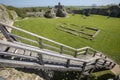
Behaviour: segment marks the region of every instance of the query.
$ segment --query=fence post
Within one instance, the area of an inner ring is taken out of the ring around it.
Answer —
[[[89,48],[87,48],[84,54],[85,55],[89,54],[88,53]]]
[[[97,52],[95,50],[93,56],[94,58]]]
[[[60,46],[60,53],[63,54],[64,50],[64,46]]]
[[[44,65],[43,59],[42,55],[38,53],[38,59],[40,64],[43,65]],[[42,50],[43,48],[43,43],[41,38],[39,38],[39,45],[41,46],[39,46]]]
[[[112,62],[110,62],[108,66],[109,68],[111,66]]]
[[[114,63],[112,66],[112,68],[115,67],[116,64]]]
[[[107,57],[108,56],[105,56],[105,60]]]
[[[87,62],[84,62],[82,68],[82,70],[79,75],[78,80],[81,80],[82,75],[84,71],[87,64]]]
[[[70,59],[68,59],[66,65],[67,69],[69,67],[70,63]]]
[[[0,30],[7,40],[7,41],[14,42],[12,41],[17,41],[13,36],[9,35],[9,31],[7,30],[5,25],[0,24]]]
[[[100,58],[101,57],[104,55],[100,54]]]
[[[97,63],[99,60],[100,59],[96,59],[94,64],[94,68],[90,69],[88,73],[91,74],[93,72],[96,67]]]
[[[107,61],[106,59],[102,65],[105,65]]]
[[[44,65],[43,59],[42,55],[38,53],[38,58],[39,62],[38,63],[42,65]]]
[[[43,49],[43,43],[41,38],[39,38],[39,44],[41,49]]]
[[[78,57],[77,56],[78,51],[76,50],[74,54],[75,54],[74,57]]]

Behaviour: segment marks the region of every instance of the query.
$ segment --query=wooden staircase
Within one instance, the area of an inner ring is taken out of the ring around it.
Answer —
[[[89,74],[95,69],[99,68],[112,69],[115,65],[115,63],[110,59],[102,53],[93,49],[89,47],[79,48],[81,49],[76,49],[71,47],[54,41],[43,37],[32,33],[19,28],[18,28],[1,23],[0,26],[0,30],[1,32],[7,40],[8,41],[4,41],[0,40],[0,62],[1,66],[8,67],[21,68],[40,69],[44,70],[61,71],[75,71],[80,72],[80,75],[78,80],[80,80],[82,75],[86,73]],[[27,38],[23,36],[16,34],[11,33],[6,29],[8,28],[12,28],[13,32],[16,31],[23,33],[35,38],[36,39]]]

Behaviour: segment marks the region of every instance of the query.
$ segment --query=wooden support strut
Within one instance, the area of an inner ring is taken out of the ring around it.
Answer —
[[[111,66],[112,62],[110,62],[108,66],[109,68]]]
[[[44,65],[42,54],[39,54],[38,52],[38,59],[40,64],[43,65]],[[39,44],[41,49],[43,49],[43,45],[42,40],[43,39],[39,38]]]
[[[104,65],[108,62],[107,61],[106,59],[102,65]]]
[[[88,53],[89,48],[87,48],[84,54],[85,55],[89,54]]]
[[[116,64],[114,63],[112,66],[112,68],[115,67]]]
[[[5,26],[0,24],[0,29],[4,36],[5,36],[7,40],[12,42],[13,41],[18,41],[12,36],[11,36],[8,34],[9,32],[6,28]]]
[[[44,65],[43,58],[41,54],[38,54],[38,61],[39,59],[38,63],[42,65]]]
[[[68,59],[66,65],[67,69],[69,67],[70,63],[70,59]]]
[[[94,64],[94,68],[90,69],[88,73],[91,74],[94,70],[96,68],[97,62],[100,60],[98,59],[97,58]]]
[[[41,49],[43,49],[43,43],[41,38],[39,38],[39,44]]]
[[[61,46],[60,49],[60,53],[63,54],[64,50],[64,46]]]
[[[74,57],[78,57],[77,56],[78,51],[75,51],[74,56]]]
[[[81,80],[82,74],[84,71],[87,64],[87,62],[84,62],[82,68],[82,70],[79,75],[78,80]]]
[[[97,52],[95,50],[93,56],[94,57],[95,57]]]
[[[7,47],[5,50],[6,53],[10,48],[11,47]]]

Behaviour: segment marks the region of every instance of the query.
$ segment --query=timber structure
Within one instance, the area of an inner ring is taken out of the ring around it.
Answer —
[[[1,32],[7,40],[8,41],[4,41],[0,40],[0,65],[6,67],[21,68],[36,69],[40,70],[40,69],[44,70],[59,71],[76,71],[80,72],[80,76],[79,76],[78,80],[81,80],[81,77],[86,74],[85,73],[89,74],[94,70],[97,68],[99,68],[112,69],[116,64],[110,59],[101,52],[100,52],[89,47],[85,47],[78,49],[62,44],[46,38],[33,33],[27,31],[17,27],[11,26],[1,23],[0,24],[0,30]],[[10,33],[7,29],[7,28],[11,28],[12,29],[12,33]],[[27,37],[25,36],[23,35],[27,35]]]
[[[94,39],[96,35],[100,32],[100,30],[96,28],[87,27],[85,26],[80,26],[75,24],[71,24],[61,23],[63,24],[59,25],[60,26],[55,29],[57,29],[68,33],[76,36],[79,36],[85,39],[92,40]],[[80,29],[80,30],[69,27],[67,26],[74,26]]]

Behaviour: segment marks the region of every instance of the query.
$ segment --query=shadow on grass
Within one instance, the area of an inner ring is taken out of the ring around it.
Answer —
[[[47,74],[49,78],[50,79],[46,79],[47,76],[44,74],[43,75],[44,71],[32,69],[21,69],[17,68],[18,71],[22,71],[28,73],[33,73],[44,78],[46,80],[78,80],[79,74],[81,73],[77,72],[71,72],[73,71],[69,72],[71,71],[67,72],[69,71],[64,72],[58,71],[53,71],[53,73],[51,77],[50,77],[48,73]],[[100,74],[102,73],[94,73],[98,75],[95,75],[85,76],[80,80],[107,80],[111,78],[114,79],[115,77],[115,75],[111,73],[107,72],[109,73],[107,73],[103,72],[105,73]]]
[[[97,78],[99,79],[96,80],[106,80],[112,78],[113,80],[115,76],[114,75],[109,73],[110,74],[105,74]]]
[[[54,75],[52,79],[53,80],[77,80],[79,73],[80,72],[62,72],[56,71],[55,70]]]

